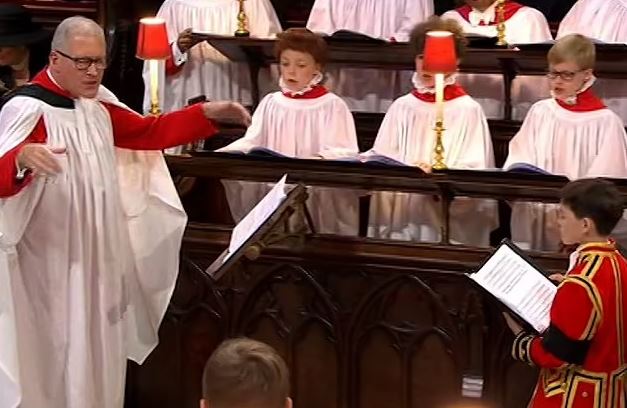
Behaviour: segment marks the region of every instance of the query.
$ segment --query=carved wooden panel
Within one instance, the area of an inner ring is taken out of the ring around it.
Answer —
[[[472,287],[462,273],[486,254],[481,251],[437,248],[376,245],[365,246],[347,241],[312,240],[305,253],[296,253],[287,249],[269,251],[256,262],[245,261],[216,284],[202,272],[226,245],[227,235],[194,225],[187,235],[178,285],[161,331],[161,343],[142,368],[132,365],[128,375],[128,407],[197,408],[203,364],[213,349],[224,338],[244,335],[270,343],[286,358],[292,374],[292,391],[297,407],[312,408],[444,407],[460,401],[462,381],[465,375],[482,376],[485,381],[483,402],[496,407],[521,408],[525,406],[536,375],[534,371],[511,361],[508,350],[513,338],[503,325],[499,307]],[[413,253],[416,259],[406,258]]]

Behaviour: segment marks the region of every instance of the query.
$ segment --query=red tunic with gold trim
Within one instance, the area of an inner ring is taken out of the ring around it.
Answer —
[[[624,317],[627,312],[627,303],[623,294],[627,294],[627,262],[619,253],[613,243],[589,243],[579,247],[575,264],[559,287],[551,308],[551,323],[546,332],[539,336],[522,333],[517,336],[512,349],[513,358],[540,367],[541,372],[529,407],[534,408],[621,408],[626,406],[623,386],[627,365],[625,356],[626,342],[624,334]]]

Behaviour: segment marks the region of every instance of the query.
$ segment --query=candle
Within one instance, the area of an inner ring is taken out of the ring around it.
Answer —
[[[159,84],[158,78],[159,74],[158,65],[159,64],[158,60],[154,60],[150,59],[149,62],[150,87],[150,98],[152,106],[159,106],[158,89],[158,82]]]
[[[436,101],[436,122],[443,122],[443,117],[444,95],[444,74],[438,72],[435,76]]]

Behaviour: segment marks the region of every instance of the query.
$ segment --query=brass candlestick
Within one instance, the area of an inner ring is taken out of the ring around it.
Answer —
[[[248,29],[248,19],[244,7],[244,0],[237,0],[239,4],[239,11],[237,17],[237,29],[234,34],[237,37],[247,37],[251,35]]]
[[[432,167],[435,170],[443,170],[448,169],[444,161],[444,148],[442,140],[444,130],[445,130],[442,119],[437,119],[434,129],[436,133],[436,143],[434,149],[434,163]]]
[[[432,167],[433,170],[443,170],[447,168],[444,159],[443,132],[445,131],[444,124],[444,101],[445,75],[441,73],[436,73],[435,76],[436,104],[436,118],[434,130],[436,134],[436,142],[434,148],[434,159]]]
[[[506,35],[505,30],[506,32],[505,21],[505,4],[506,0],[497,0],[496,12],[497,24],[497,46],[507,46]]]

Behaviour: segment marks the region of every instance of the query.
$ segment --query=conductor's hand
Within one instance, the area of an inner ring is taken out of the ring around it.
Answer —
[[[509,313],[508,313],[503,312],[503,316],[508,326],[513,333],[516,336],[522,332],[523,330],[522,326],[515,321]]]
[[[249,126],[251,122],[251,115],[243,106],[238,103],[225,101],[217,101],[215,102],[207,102],[203,104],[203,111],[206,118],[219,122],[234,124],[240,124],[245,126]]]
[[[177,40],[177,46],[182,53],[186,53],[190,49],[198,43],[203,41],[203,39],[197,36],[194,36],[191,28],[188,28],[183,31],[179,33]]]
[[[37,175],[52,175],[61,172],[61,167],[55,155],[65,153],[66,149],[64,148],[55,148],[42,144],[32,143],[30,144],[26,144],[22,147],[17,156],[17,160],[20,167],[28,167]]]

